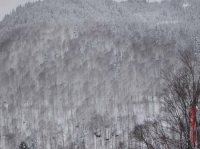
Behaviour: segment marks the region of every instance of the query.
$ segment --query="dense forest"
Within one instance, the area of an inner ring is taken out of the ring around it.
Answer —
[[[45,0],[26,4],[18,7],[5,17],[0,23],[0,129],[0,148],[5,149],[16,148],[43,149],[130,149],[177,148],[177,142],[184,149],[191,145],[180,144],[180,136],[170,130],[168,138],[175,141],[173,148],[168,141],[163,146],[156,142],[154,137],[150,137],[150,129],[163,132],[157,122],[164,115],[161,94],[165,85],[162,75],[163,70],[171,70],[172,65],[178,71],[182,64],[177,55],[182,54],[182,60],[186,59],[190,61],[196,60],[200,52],[200,0],[165,0],[152,3],[147,0],[130,0],[119,3],[111,0]],[[181,52],[189,51],[190,59]],[[180,134],[187,139],[189,132],[185,135]],[[161,139],[166,141],[166,135]],[[188,66],[183,68],[188,71]]]

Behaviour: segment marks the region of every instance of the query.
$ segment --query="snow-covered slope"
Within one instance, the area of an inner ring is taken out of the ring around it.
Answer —
[[[53,21],[51,20],[57,21],[61,20],[69,23],[79,25],[86,21],[104,24],[120,25],[120,28],[122,28],[121,25],[123,25],[138,22],[149,22],[162,21],[166,21],[172,18],[169,12],[169,17],[163,17],[159,10],[161,9],[160,6],[154,7],[149,6],[150,11],[145,12],[146,10],[144,9],[146,4],[141,2],[140,3],[134,2],[136,3],[118,3],[111,0],[70,0],[56,0],[58,1],[50,0],[45,0],[40,2],[28,3],[23,7],[20,6],[14,11],[9,15],[7,15],[0,24],[0,27],[10,27],[18,25],[28,24],[32,24],[45,21]],[[138,13],[140,11],[145,13]],[[161,20],[157,20],[158,17]],[[153,11],[150,9],[154,9]]]
[[[135,11],[130,11],[131,3],[117,3],[110,1],[84,0],[84,2],[79,0],[59,1],[45,0],[47,1],[27,4],[25,7],[18,8],[15,13],[7,17],[1,22],[0,39],[0,111],[0,148],[5,149],[16,148],[24,139],[28,145],[37,144],[38,149],[65,148],[73,149],[78,148],[94,149],[137,148],[141,146],[140,142],[135,142],[130,138],[129,134],[136,124],[140,124],[145,120],[153,120],[159,112],[159,99],[157,94],[162,86],[160,75],[160,70],[176,62],[176,53],[178,49],[198,46],[191,39],[194,37],[193,32],[187,35],[187,29],[177,27],[176,24],[162,24],[156,25],[157,22],[149,21],[144,17],[143,13],[132,13]],[[155,17],[158,11],[150,11]],[[169,20],[169,17],[161,17],[161,20]]]

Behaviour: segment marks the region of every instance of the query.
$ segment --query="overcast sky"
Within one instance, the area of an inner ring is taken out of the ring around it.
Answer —
[[[0,21],[2,20],[6,13],[7,14],[9,13],[19,5],[21,5],[19,4],[23,5],[27,2],[32,1],[38,1],[36,0],[0,0]]]

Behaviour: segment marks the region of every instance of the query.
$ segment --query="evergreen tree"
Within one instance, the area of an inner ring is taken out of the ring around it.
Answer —
[[[28,146],[27,145],[23,140],[19,146],[19,149],[28,149]]]

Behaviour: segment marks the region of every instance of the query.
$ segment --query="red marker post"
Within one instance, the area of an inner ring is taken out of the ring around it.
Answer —
[[[191,144],[194,148],[195,147],[196,141],[196,108],[194,107],[192,108],[191,108],[190,123],[190,136]]]

